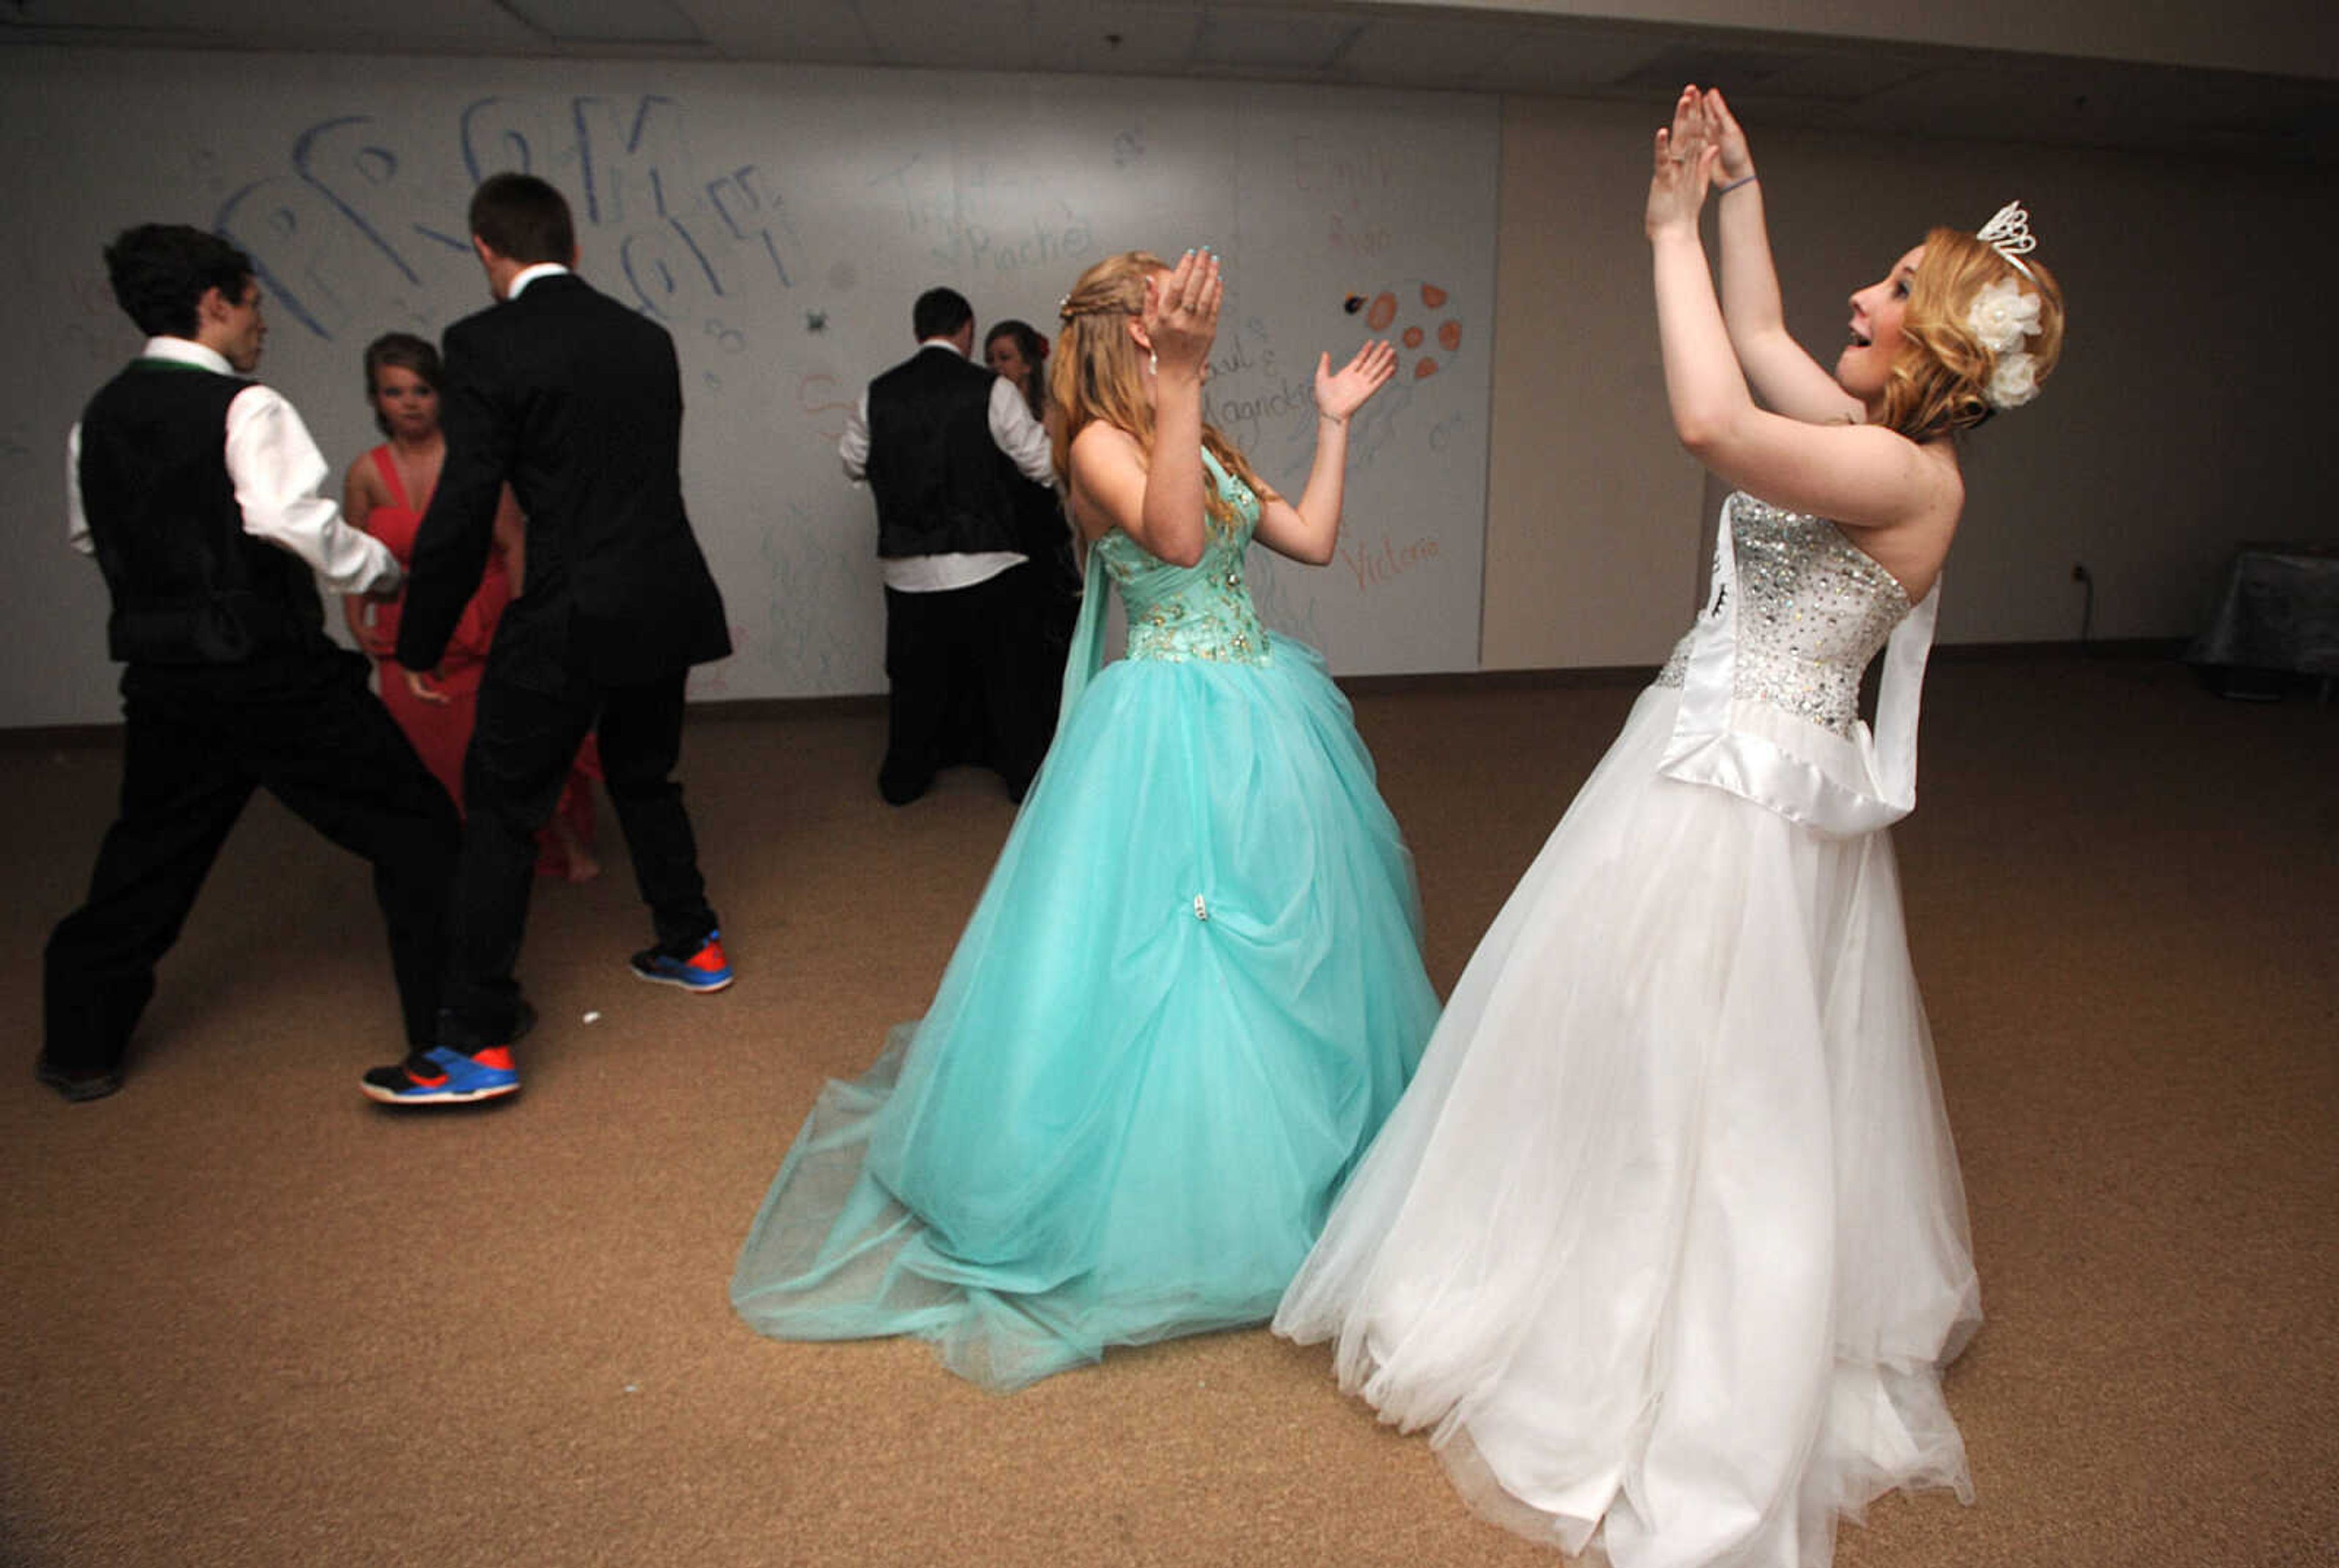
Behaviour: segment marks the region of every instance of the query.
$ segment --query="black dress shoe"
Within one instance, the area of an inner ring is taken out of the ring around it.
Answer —
[[[44,1059],[36,1062],[36,1078],[43,1083],[52,1088],[69,1102],[84,1102],[109,1096],[123,1088],[123,1079],[119,1070],[103,1069],[76,1074],[54,1066]]]

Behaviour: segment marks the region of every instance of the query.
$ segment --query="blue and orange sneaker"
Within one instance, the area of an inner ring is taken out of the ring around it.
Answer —
[[[703,941],[680,952],[663,944],[635,953],[629,963],[634,974],[646,981],[673,985],[696,992],[711,993],[730,987],[735,978],[721,944],[719,931],[710,931]]]
[[[496,1046],[468,1056],[443,1046],[409,1055],[403,1062],[366,1071],[362,1080],[363,1093],[378,1102],[403,1106],[457,1104],[480,1101],[516,1093],[522,1086],[508,1046]]]

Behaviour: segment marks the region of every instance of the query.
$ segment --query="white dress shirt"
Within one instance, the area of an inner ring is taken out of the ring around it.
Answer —
[[[1027,556],[1012,550],[880,558],[885,586],[902,592],[936,592],[972,587],[1027,560]],[[994,383],[988,409],[989,430],[995,444],[1027,478],[1042,485],[1052,485],[1053,474],[1049,438],[1013,383],[1002,376]],[[839,453],[847,477],[857,484],[864,481],[870,446],[867,390],[864,389],[839,443]],[[919,350],[939,347],[964,356],[953,339],[943,337],[923,340]]]
[[[518,299],[526,287],[539,278],[567,274],[571,269],[558,262],[539,262],[527,266],[514,275],[505,295],[507,301]]]
[[[339,504],[321,493],[331,472],[297,412],[274,389],[255,383],[237,395],[228,407],[223,452],[246,534],[291,553],[309,564],[332,593],[386,593],[400,586],[404,573],[385,545],[344,520]],[[222,355],[193,340],[160,335],[146,341],[141,357],[178,362],[229,375],[236,373]],[[68,542],[82,554],[94,554],[82,495],[79,472],[81,428],[76,422],[68,437]]]

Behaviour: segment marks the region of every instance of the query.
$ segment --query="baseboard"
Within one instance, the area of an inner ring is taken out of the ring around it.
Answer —
[[[834,716],[864,716],[885,712],[886,696],[883,693],[838,695],[724,699],[690,704],[687,714],[693,722],[730,722],[793,717]]]
[[[1339,686],[1353,696],[1425,692],[1477,692],[1638,686],[1652,678],[1660,666],[1638,665],[1464,671],[1415,675],[1352,676],[1337,677]],[[2083,659],[2156,662],[2176,659],[2189,644],[2186,638],[2131,638],[2083,641],[2070,640],[1936,645],[1929,657],[1936,664]]]
[[[2160,662],[2178,660],[2192,639],[2182,637],[2163,637],[2021,642],[1948,644],[1937,646],[1931,656],[1933,661],[1952,663],[1997,662],[2028,659],[2077,659]]]
[[[1336,683],[1350,696],[1630,687],[1644,684],[1659,668],[1654,664],[1340,676]],[[1953,644],[1936,646],[1930,657],[1937,664],[2075,659],[2156,661],[2177,659],[2188,644],[2185,638],[2128,638],[2097,640]],[[815,716],[865,716],[883,714],[886,700],[883,693],[823,696],[726,699],[692,703],[688,711],[691,721],[722,723]],[[0,728],[0,747],[23,750],[118,745],[123,725],[117,723]]]
[[[0,749],[34,750],[45,748],[70,749],[118,745],[123,730],[121,722],[103,724],[34,726],[0,729]]]

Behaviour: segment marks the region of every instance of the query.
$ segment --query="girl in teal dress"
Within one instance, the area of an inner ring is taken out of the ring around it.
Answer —
[[[1423,965],[1413,866],[1343,699],[1315,651],[1264,630],[1245,582],[1249,539],[1314,565],[1332,559],[1340,514],[1348,419],[1392,374],[1389,345],[1370,342],[1338,372],[1319,361],[1318,455],[1297,505],[1273,493],[1202,415],[1201,381],[1223,287],[1216,260],[1189,253],[1176,267],[1131,252],[1091,267],[1067,300],[1053,369],[1060,465],[1088,552],[1087,588],[1053,745],[923,1020],[899,1027],[867,1075],[826,1087],[785,1160],[738,1260],[731,1298],[758,1331],[788,1340],[921,1335],[962,1376],[1009,1390],[1122,1346],[1265,1321],[1314,1239],[1342,1182],[1403,1090],[1438,1012]],[[1107,577],[1128,606],[1129,656],[1098,672]]]

